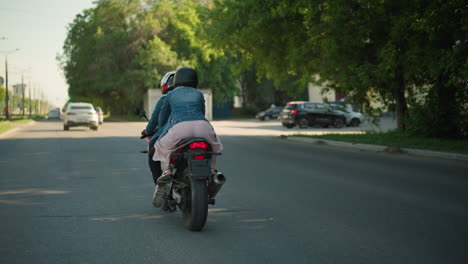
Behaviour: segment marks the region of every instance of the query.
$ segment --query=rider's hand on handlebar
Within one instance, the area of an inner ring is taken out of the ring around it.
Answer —
[[[140,138],[142,139],[148,136],[146,133],[146,132],[145,128],[142,132],[141,130],[141,137]]]

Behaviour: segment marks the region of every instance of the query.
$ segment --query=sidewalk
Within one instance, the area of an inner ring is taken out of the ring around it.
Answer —
[[[452,159],[457,160],[468,161],[468,155],[459,153],[445,152],[428,150],[405,148],[382,146],[383,145],[362,144],[358,144],[346,142],[337,141],[303,137],[288,136],[286,137],[281,137],[289,140],[299,142],[317,144],[328,145],[332,146],[350,148],[358,150],[380,152],[384,152],[400,154],[406,154],[418,156],[437,158]]]

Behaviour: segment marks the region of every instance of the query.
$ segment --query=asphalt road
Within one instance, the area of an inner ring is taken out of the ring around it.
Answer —
[[[144,155],[138,152],[144,148],[144,142],[137,137],[145,123],[105,123],[98,132],[77,128],[64,132],[59,122],[38,122],[0,139],[0,263],[290,263],[468,263],[468,163],[460,161],[433,159],[393,154],[366,152],[289,141],[269,136],[240,136],[230,133],[230,128],[241,127],[234,122],[214,122],[225,147],[224,155],[219,158],[218,168],[226,174],[228,181],[218,196],[217,204],[210,209],[207,225],[202,232],[191,232],[183,228],[180,212],[169,214],[151,206],[153,186]]]

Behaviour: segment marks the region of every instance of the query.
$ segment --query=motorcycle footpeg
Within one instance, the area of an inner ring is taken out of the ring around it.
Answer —
[[[172,199],[171,200],[167,200],[169,206],[171,207],[175,207],[177,205],[177,201]]]
[[[173,213],[172,212],[176,211],[176,208],[177,202],[171,199],[167,199],[164,204],[161,208],[163,210],[167,212]]]
[[[213,205],[215,205],[215,199],[214,198],[210,198],[208,202],[208,204]]]

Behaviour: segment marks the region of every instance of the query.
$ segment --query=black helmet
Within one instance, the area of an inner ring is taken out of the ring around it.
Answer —
[[[188,67],[181,67],[176,71],[173,84],[174,87],[182,86],[186,86],[190,87],[197,88],[198,83],[198,79],[196,71],[192,68]]]

